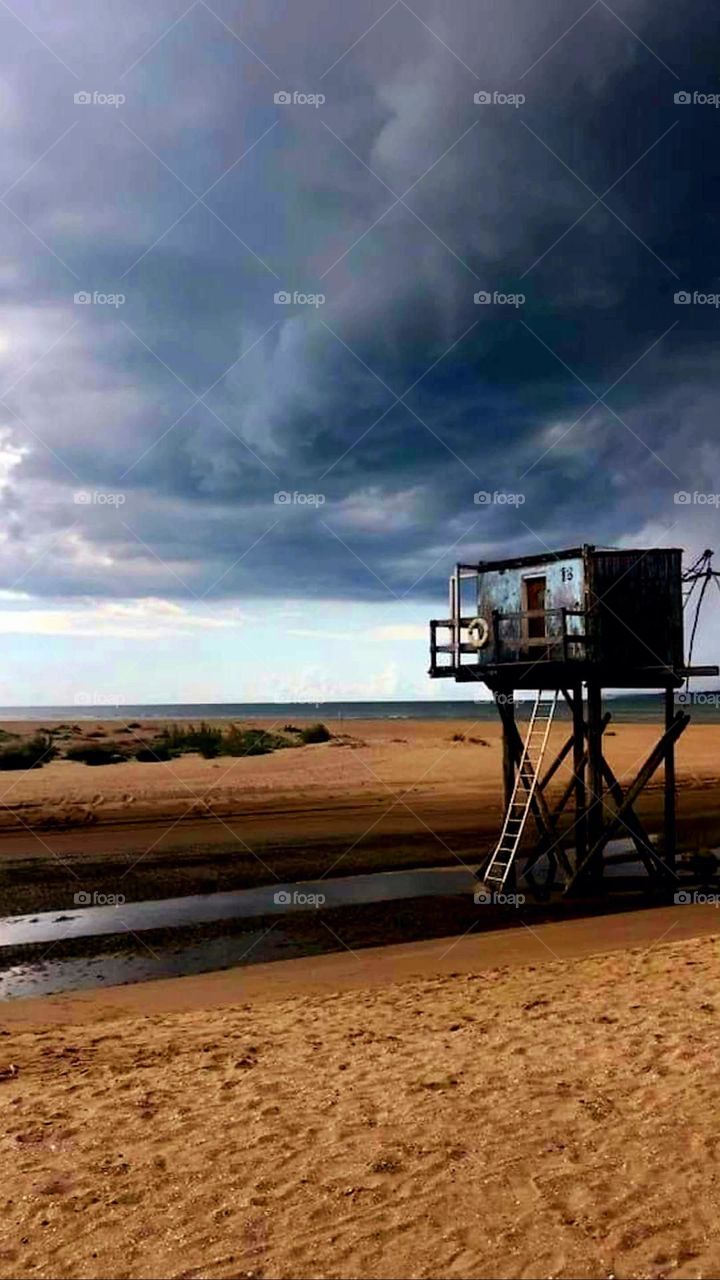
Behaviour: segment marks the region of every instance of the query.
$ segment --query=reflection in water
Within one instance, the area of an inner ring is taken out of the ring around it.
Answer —
[[[466,866],[387,872],[291,884],[278,884],[236,891],[107,906],[83,906],[67,910],[0,919],[0,966],[3,947],[29,943],[47,943],[49,953],[54,942],[69,938],[84,938],[129,932],[134,936],[135,950],[65,959],[42,958],[0,969],[0,1000],[186,975],[304,954],[302,945],[288,937],[279,924],[267,931],[254,931],[189,942],[165,942],[151,946],[142,939],[143,930],[207,924],[216,921],[241,920],[327,908],[457,894],[471,894],[477,883],[472,869]],[[612,878],[642,874],[640,863],[606,866],[605,873]],[[607,849],[612,854],[626,853],[630,845],[628,841],[615,841]]]
[[[139,953],[112,954],[54,960],[50,958],[41,961],[14,965],[0,973],[0,1000],[52,994],[65,991],[111,986],[211,971],[246,964],[285,958],[300,954],[300,950],[283,937],[280,929],[276,927],[269,932],[250,932],[232,937],[224,936],[189,944],[175,944],[149,948],[138,939]]]
[[[83,906],[69,910],[0,919],[0,947],[32,942],[51,942],[66,938],[87,937],[134,931],[312,910],[318,906],[331,907],[449,893],[472,892],[475,880],[471,870],[459,867],[379,873],[305,882],[297,884],[280,883],[243,890],[121,904],[117,906]]]

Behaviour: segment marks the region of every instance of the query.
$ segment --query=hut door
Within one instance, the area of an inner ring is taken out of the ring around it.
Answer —
[[[537,576],[524,579],[525,601],[525,608],[526,612],[544,611],[546,606],[546,576]],[[528,639],[540,639],[545,638],[546,630],[546,621],[544,617],[529,617],[527,621],[527,633]]]

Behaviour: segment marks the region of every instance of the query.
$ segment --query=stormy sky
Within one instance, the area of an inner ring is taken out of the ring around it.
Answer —
[[[115,674],[121,701],[282,696],[427,696],[425,619],[445,613],[446,581],[453,562],[583,543],[684,546],[689,557],[716,543],[720,481],[718,462],[718,22],[715,4],[640,0],[394,0],[211,0],[123,0],[0,0],[0,227],[0,450],[2,703],[67,702],[84,684],[107,692]]]

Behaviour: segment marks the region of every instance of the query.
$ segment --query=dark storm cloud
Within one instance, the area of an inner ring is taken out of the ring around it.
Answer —
[[[674,303],[676,292],[720,293],[712,194],[717,178],[719,111],[708,102],[675,103],[677,92],[712,94],[712,7],[700,2],[673,14],[637,0],[612,5],[430,2],[342,6],[308,2],[125,5],[122,22],[110,4],[32,5],[20,1],[0,14],[4,130],[0,342],[3,510],[2,582],[50,595],[317,595],[332,598],[435,593],[453,559],[587,540],[614,542],[637,538],[712,543],[718,507],[675,503],[673,494],[718,488],[715,412],[718,309],[709,302]],[[274,103],[278,91],[325,95],[323,105]],[[525,95],[523,105],[473,102],[479,92]],[[325,297],[321,305],[276,303],[280,291]],[[122,104],[73,102],[80,91],[125,96]],[[524,296],[522,305],[474,302],[480,293]],[[124,300],[73,303],[80,289]]]

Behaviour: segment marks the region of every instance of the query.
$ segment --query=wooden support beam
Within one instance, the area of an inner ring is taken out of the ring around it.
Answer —
[[[576,820],[572,829],[577,833],[584,826],[585,810],[585,768],[588,754],[584,744],[587,731],[587,726],[582,714],[582,691],[580,687],[573,698],[566,689],[562,691],[573,715],[574,732],[560,754],[563,760],[568,753],[569,747],[573,747],[573,774],[560,798],[549,813],[549,818],[553,829],[557,834],[559,817],[566,807],[574,792],[576,797]],[[556,839],[555,844],[550,847],[549,855],[557,854],[557,859],[568,880],[572,877],[574,869],[566,852]],[[580,841],[585,852],[584,833],[583,829],[579,840],[576,834],[576,866],[580,857]],[[601,738],[611,719],[611,714],[607,712],[603,715],[600,725]],[[545,851],[541,849],[536,858],[529,864],[524,873],[527,877],[542,856]],[[579,824],[577,806],[578,780],[582,788],[582,801]],[[547,773],[541,785],[546,785]]]
[[[560,799],[551,812],[551,816],[556,819],[566,806],[571,796],[576,792],[578,775],[574,768],[573,773]],[[588,753],[586,749],[579,752],[578,765],[583,782],[583,795],[584,793],[584,774]],[[611,719],[611,715],[608,711],[603,716],[600,727],[602,735]],[[583,735],[587,728],[583,721]],[[576,824],[574,829],[578,829]]]
[[[668,869],[651,843],[650,836],[632,806],[626,813],[623,823],[632,839],[638,854],[644,864],[649,875],[655,877],[659,871],[667,884]],[[625,793],[607,761],[603,760],[603,768],[609,792],[618,810],[622,807]],[[672,880],[677,879],[673,871]]]
[[[667,867],[674,872],[676,864],[676,783],[675,760],[675,739],[668,740],[665,757],[664,796],[664,860]],[[665,726],[667,730],[672,723],[675,711],[674,702],[674,689],[669,684],[665,690]]]
[[[683,713],[678,713],[651,752],[630,786],[627,790],[619,807],[606,824],[600,830],[584,859],[580,862],[567,889],[572,889],[577,882],[593,865],[607,843],[620,829],[627,813],[632,809],[637,798],[665,757],[669,740],[675,742],[690,721],[690,717]]]
[[[548,785],[573,747],[574,739],[574,732],[566,741],[543,776],[538,782],[539,787],[544,790]]]
[[[548,857],[550,864],[550,873],[545,888],[551,888],[554,881],[556,866],[560,866],[569,880],[573,871],[568,855],[557,839],[549,848],[541,847],[533,858],[523,870],[523,876],[532,883],[531,876],[534,869],[544,856]]]
[[[512,692],[505,693],[498,690],[495,694],[495,701],[503,729],[503,805],[506,813],[512,797],[515,781],[515,755],[512,743],[512,736],[515,729],[515,706]]]
[[[592,679],[587,686],[587,725],[589,798],[586,823],[588,846],[593,849],[599,844],[603,827],[603,802],[602,743],[601,723],[602,719],[602,692],[600,684]],[[578,861],[578,865],[585,865],[587,855]]]
[[[507,813],[514,792],[516,763],[514,743],[514,738],[517,733],[515,718],[515,705],[512,691],[495,691],[495,700],[503,731],[503,799],[504,813]],[[516,869],[513,864],[508,881],[508,892],[514,892],[516,887]]]
[[[586,766],[588,755],[585,746],[585,737],[587,729],[584,713],[582,684],[578,684],[575,689],[573,699],[566,695],[572,710],[574,731],[573,736],[574,741],[573,764],[575,807],[575,832],[576,866],[584,857],[587,850],[587,807]],[[600,735],[601,739],[610,720],[610,713],[606,713],[600,724]]]

